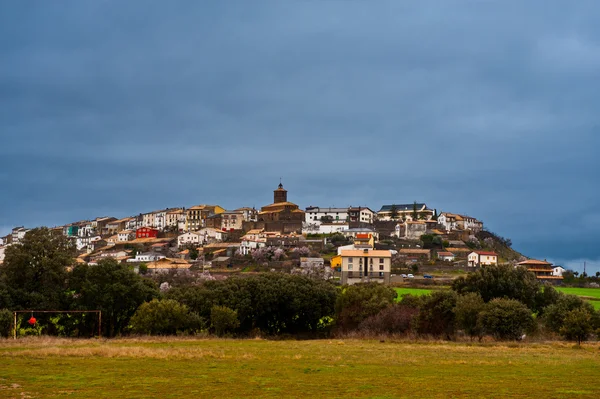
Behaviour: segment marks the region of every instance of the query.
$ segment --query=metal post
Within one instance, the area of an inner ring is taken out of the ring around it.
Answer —
[[[100,339],[101,337],[101,311],[98,311],[98,335]]]
[[[13,312],[14,317],[13,332],[13,337],[16,341],[17,325],[17,312]]]

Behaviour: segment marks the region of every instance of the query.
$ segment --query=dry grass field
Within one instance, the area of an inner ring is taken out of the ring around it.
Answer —
[[[600,398],[600,344],[586,344],[580,349],[569,343],[529,344],[478,344],[435,342],[334,340],[295,341],[237,340],[159,338],[103,340],[70,340],[47,338],[13,340],[0,340],[0,398],[52,398],[59,397],[88,398],[242,398],[254,397],[275,398],[471,398]]]

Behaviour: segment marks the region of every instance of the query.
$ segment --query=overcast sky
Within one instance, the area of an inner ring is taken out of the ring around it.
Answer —
[[[600,269],[597,241],[600,236],[599,184],[600,60],[600,1],[311,1],[61,1],[0,1],[0,234],[15,226],[59,225],[102,215],[126,216],[159,208],[214,202],[228,208],[268,205],[281,176],[291,199],[302,207],[366,205],[377,211],[383,204],[423,202],[440,211],[462,212],[482,219],[489,230],[512,239],[516,249],[532,257],[545,258],[577,268],[585,259],[594,272]]]

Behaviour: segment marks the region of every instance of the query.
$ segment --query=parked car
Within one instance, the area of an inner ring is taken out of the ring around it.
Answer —
[[[402,279],[403,278],[407,278],[407,275],[405,274],[401,274]]]
[[[423,277],[424,278],[429,279],[433,279],[433,276],[428,274],[424,274]]]
[[[414,278],[414,275],[413,274],[409,274],[408,273],[407,278],[411,279],[409,278]]]

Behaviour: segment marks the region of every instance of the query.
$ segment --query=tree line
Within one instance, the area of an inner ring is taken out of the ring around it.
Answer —
[[[12,312],[16,310],[33,310],[39,322],[31,326],[25,314],[17,320],[18,335],[43,334],[77,337],[94,336],[98,328],[96,315],[86,313],[36,314],[34,310],[102,310],[102,335],[109,337],[128,334],[171,335],[180,334],[209,334],[245,337],[258,335],[271,336],[316,337],[354,335],[368,336],[392,335],[454,339],[461,335],[480,340],[487,336],[500,340],[517,340],[526,335],[543,333],[581,342],[600,331],[600,314],[588,303],[575,296],[561,294],[550,286],[541,285],[533,275],[524,269],[505,266],[489,267],[457,279],[449,290],[439,290],[421,297],[408,295],[398,298],[393,288],[376,283],[340,286],[331,282],[306,276],[271,272],[242,277],[236,276],[223,280],[208,280],[198,284],[189,282],[161,292],[154,280],[136,273],[128,266],[108,258],[93,266],[75,263],[75,250],[67,239],[44,228],[29,231],[22,242],[7,248],[5,260],[0,267],[0,320],[0,335],[8,336],[12,328]]]

